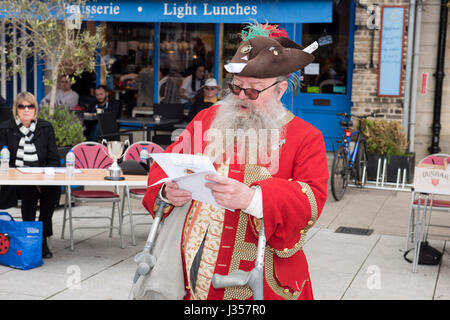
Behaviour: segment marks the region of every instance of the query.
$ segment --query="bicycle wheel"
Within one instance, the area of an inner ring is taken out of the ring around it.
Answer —
[[[341,200],[344,194],[348,184],[348,180],[349,174],[347,164],[347,154],[345,148],[341,146],[337,150],[334,155],[332,166],[331,175],[331,188],[334,199],[337,201]]]
[[[363,178],[364,168],[367,168],[367,164],[368,160],[367,155],[367,148],[366,141],[361,139],[359,145],[357,152],[357,155],[355,161],[355,184],[361,186],[365,185],[364,184]],[[366,174],[367,176],[367,171]]]

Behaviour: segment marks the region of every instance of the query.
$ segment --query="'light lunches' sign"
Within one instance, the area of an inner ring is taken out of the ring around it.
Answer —
[[[268,21],[272,22],[297,23],[332,22],[332,0],[302,0],[292,1],[286,0],[272,1],[264,0],[218,1],[214,0],[204,1],[197,0],[187,1],[136,1],[132,0],[116,1],[99,0],[95,2],[90,2],[82,9],[75,6],[68,6],[67,12],[73,14],[81,12],[86,16],[86,20],[99,21],[122,21],[145,22],[175,22],[198,23],[242,23],[249,22],[253,19],[261,22]]]

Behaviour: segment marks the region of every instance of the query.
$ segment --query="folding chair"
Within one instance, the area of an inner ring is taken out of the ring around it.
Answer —
[[[122,217],[120,209],[120,198],[118,186],[115,186],[115,192],[104,190],[72,190],[68,185],[64,208],[64,214],[61,238],[64,239],[65,227],[66,221],[69,220],[70,242],[70,248],[74,251],[74,241],[73,232],[77,229],[110,229],[109,236],[112,237],[112,231],[114,228],[118,229],[120,237],[122,250],[124,247],[122,228]],[[76,158],[75,168],[82,169],[106,169],[112,164],[113,160],[108,156],[106,147],[99,143],[95,142],[85,142],[77,145],[72,148]],[[73,216],[72,211],[72,201],[77,202],[112,202],[112,211],[111,216],[102,215],[92,216]],[[73,227],[73,218],[82,219],[109,219],[111,223],[107,226],[87,226]],[[113,226],[116,203],[119,217],[119,227]],[[68,208],[68,217],[65,216]]]
[[[134,188],[130,189],[129,186],[125,186],[125,190],[122,201],[121,214],[124,219],[128,215],[130,219],[130,225],[133,245],[136,245],[135,238],[134,229],[135,225],[149,224],[147,223],[138,223],[134,224],[133,219],[133,215],[143,215],[148,216],[148,213],[133,213],[131,206],[130,199],[142,200],[145,194],[147,188]],[[124,160],[131,160],[140,161],[140,153],[143,148],[146,147],[149,154],[154,153],[159,153],[165,151],[162,147],[152,142],[144,141],[140,141],[131,145],[126,151],[124,155]],[[125,197],[127,197],[128,213],[124,214]]]
[[[411,197],[410,206],[409,226],[406,238],[405,255],[409,252],[409,244],[412,244],[414,249],[413,272],[417,271],[421,247],[421,242],[427,241],[430,226],[436,227],[449,228],[450,226],[446,225],[439,225],[431,224],[431,218],[434,211],[438,211],[450,213],[450,201],[438,199],[434,199],[434,195],[448,195],[448,193],[440,189],[440,185],[437,180],[433,190],[424,190],[422,174],[418,174],[418,170],[431,165],[436,166],[444,165],[444,159],[446,163],[450,157],[448,154],[435,154],[428,156],[419,162],[415,169],[414,186]],[[432,183],[433,179],[428,177],[427,183]]]

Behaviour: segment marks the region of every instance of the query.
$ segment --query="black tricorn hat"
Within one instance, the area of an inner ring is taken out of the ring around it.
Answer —
[[[314,56],[312,54],[305,52],[301,46],[284,36],[278,37],[254,36],[253,38],[243,41],[240,45],[231,61],[224,66],[227,71],[236,75],[241,76],[259,78],[271,78],[289,74],[297,71],[303,68],[314,60]]]

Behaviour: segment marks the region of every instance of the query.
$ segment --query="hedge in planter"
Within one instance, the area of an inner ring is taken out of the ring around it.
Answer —
[[[415,157],[414,153],[407,153],[406,151],[408,144],[403,127],[399,121],[390,121],[377,119],[373,120],[369,119],[364,119],[362,125],[362,132],[367,141],[368,159],[367,176],[368,180],[376,180],[376,176],[378,164],[378,159],[381,159],[380,173],[382,169],[384,159],[387,159],[386,177],[388,182],[397,182],[398,169],[406,169],[406,182],[411,184],[415,162]]]
[[[40,110],[38,117],[42,119],[49,121],[52,125],[55,131],[56,143],[58,147],[62,152],[60,152],[60,156],[64,157],[66,152],[72,147],[79,143],[84,142],[85,138],[83,134],[83,127],[80,120],[74,113],[70,111],[64,106],[56,106],[53,117],[49,117],[49,109],[47,105]]]

